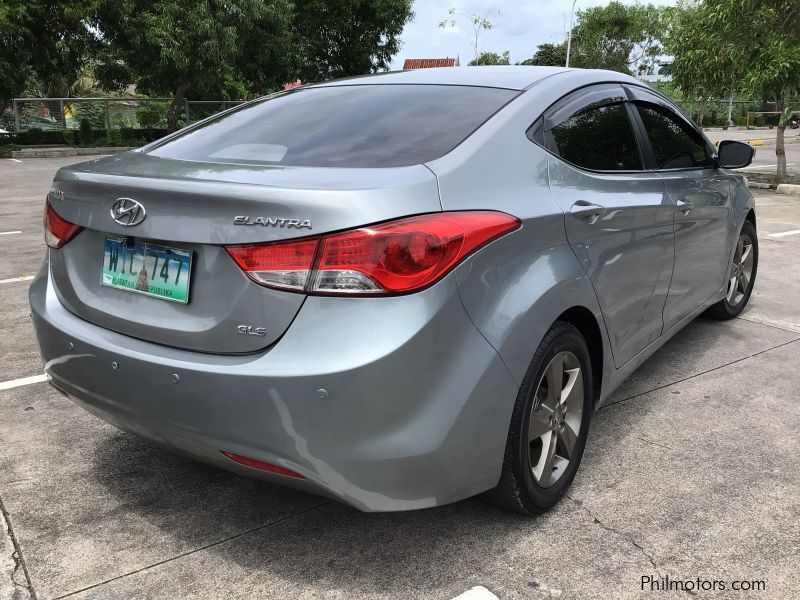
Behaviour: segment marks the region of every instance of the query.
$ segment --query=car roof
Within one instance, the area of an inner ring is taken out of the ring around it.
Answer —
[[[326,87],[348,85],[418,84],[479,86],[523,90],[550,76],[567,73],[575,75],[580,74],[582,80],[595,79],[590,75],[596,75],[596,81],[636,82],[635,78],[616,72],[600,70],[568,69],[563,67],[541,66],[494,66],[426,68],[367,75],[335,80],[307,87]]]

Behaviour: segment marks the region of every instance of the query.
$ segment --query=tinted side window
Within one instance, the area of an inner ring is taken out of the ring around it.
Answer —
[[[666,109],[650,105],[644,105],[638,104],[637,108],[649,137],[658,169],[695,168],[701,168],[710,164],[706,143],[697,133],[674,116]]]
[[[565,160],[578,166],[593,170],[606,171],[618,171],[641,170],[642,166],[638,146],[627,114],[623,103],[603,106],[587,108],[573,115],[550,130],[558,154]]]
[[[447,154],[507,103],[518,95],[519,91],[497,88],[439,85],[343,85],[302,89],[241,107],[211,120],[205,124],[157,146],[150,154],[167,158],[204,162],[323,167],[396,167],[425,163]]]

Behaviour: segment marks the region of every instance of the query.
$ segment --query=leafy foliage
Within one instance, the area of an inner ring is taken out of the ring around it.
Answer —
[[[672,69],[676,83],[686,89],[705,96],[730,94],[742,91],[764,98],[775,99],[783,113],[779,122],[776,148],[778,179],[786,177],[784,131],[791,114],[792,103],[797,102],[800,92],[800,0],[707,0],[702,2],[689,2],[680,6],[672,15],[668,47],[675,57]]]
[[[496,65],[510,65],[510,55],[509,51],[504,51],[502,55],[492,52],[483,52],[475,59],[469,62],[469,66]]]
[[[391,59],[400,49],[399,37],[406,23],[413,17],[412,0],[305,0],[295,3],[292,29],[294,36],[293,42],[294,62],[292,69],[293,76],[282,79],[281,83],[299,78],[304,82],[370,73],[388,69]]]
[[[551,66],[561,66],[565,65],[566,59],[566,43],[543,43],[538,46],[534,55],[530,58],[521,61],[520,65]]]
[[[106,44],[103,60],[105,68],[98,69],[98,77],[107,84],[120,86],[135,81],[139,91],[150,94],[173,93],[173,101],[168,112],[169,129],[177,129],[184,99],[188,92],[215,93],[225,97],[238,91],[236,84],[240,79],[240,67],[252,77],[274,85],[289,72],[279,50],[287,45],[291,17],[291,5],[288,0],[208,0],[204,2],[183,2],[179,0],[102,0],[96,18]]]
[[[96,0],[75,0],[68,2],[58,2],[51,0],[3,0],[0,4],[0,113],[12,98],[21,95],[33,82],[47,96],[59,96],[66,95],[71,84],[83,68],[98,42],[96,36],[88,26]]]
[[[639,4],[627,5],[615,0],[606,5],[586,9],[577,13],[578,21],[572,32],[571,66],[589,68],[602,68],[627,73],[647,71],[663,51],[660,39],[664,30],[662,10],[651,4],[643,5]]]

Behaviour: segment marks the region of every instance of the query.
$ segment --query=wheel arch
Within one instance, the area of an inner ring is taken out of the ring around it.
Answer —
[[[602,388],[604,361],[604,346],[600,325],[592,312],[584,306],[573,306],[559,315],[557,321],[567,322],[579,330],[587,345],[591,362],[592,372],[593,400],[595,407],[599,401]]]
[[[752,226],[757,229],[756,217],[755,210],[752,208],[751,207],[745,218],[745,220],[750,222],[754,225]]]

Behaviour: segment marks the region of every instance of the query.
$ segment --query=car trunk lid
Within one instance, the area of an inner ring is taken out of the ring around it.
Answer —
[[[57,174],[49,200],[59,216],[85,229],[61,249],[50,251],[50,267],[54,285],[63,304],[73,313],[99,326],[141,339],[185,349],[219,353],[253,352],[275,343],[288,328],[303,303],[304,295],[260,287],[248,278],[225,251],[224,245],[263,243],[313,236],[404,216],[441,211],[435,177],[425,166],[361,169],[255,166],[191,162],[159,158],[138,151],[64,168]],[[100,284],[104,269],[136,268],[141,281],[153,286],[162,278],[180,277],[175,261],[167,274],[149,264],[142,276],[143,263],[122,252],[110,266],[107,240],[120,240],[131,248],[144,244],[171,252],[187,251],[192,258],[187,303],[174,302]],[[133,200],[144,208],[145,218],[135,226],[126,226],[112,218],[112,206],[121,198]]]

